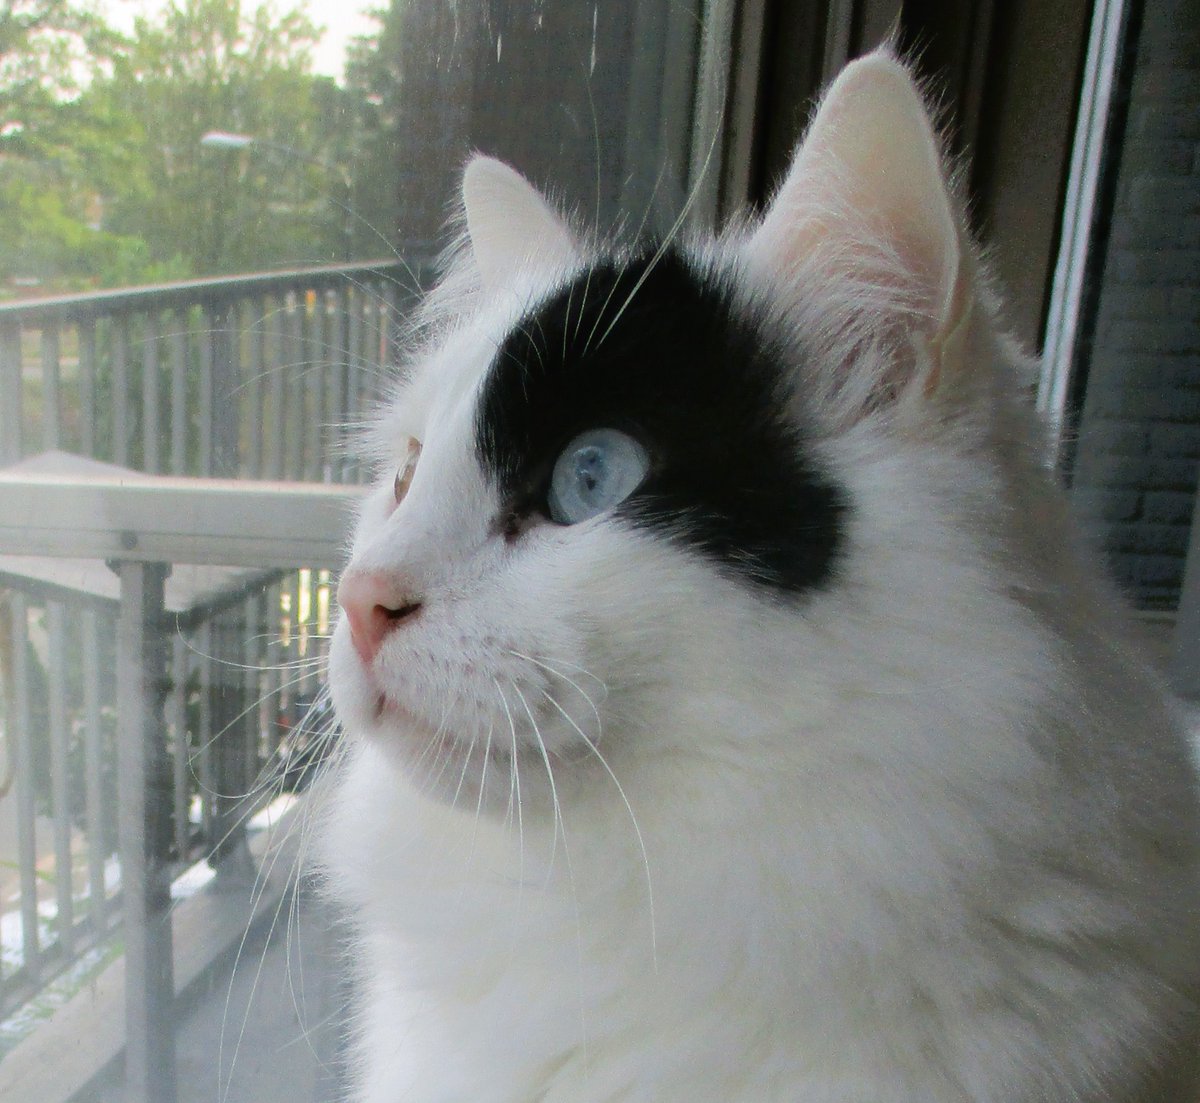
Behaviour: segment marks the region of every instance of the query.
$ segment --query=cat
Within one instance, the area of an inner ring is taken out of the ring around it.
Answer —
[[[1116,603],[1070,525],[1030,403],[1030,367],[999,327],[998,302],[964,227],[922,94],[902,62],[885,49],[849,64],[827,92],[767,212],[711,238],[610,249],[576,228],[514,169],[480,156],[463,175],[464,244],[426,308],[426,331],[368,436],[381,477],[364,501],[344,576],[328,674],[345,737],[320,831],[324,879],[349,914],[361,1000],[354,1028],[354,1099],[364,1103],[705,1103],[1143,1102],[1197,1100],[1200,891],[1196,779],[1185,734],[1157,682],[1136,657]]]

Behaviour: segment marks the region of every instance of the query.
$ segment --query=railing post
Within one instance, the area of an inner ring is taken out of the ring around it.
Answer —
[[[9,595],[9,646],[12,684],[11,747],[15,768],[17,812],[17,842],[20,885],[22,944],[22,962],[27,978],[36,984],[41,966],[41,948],[38,928],[36,810],[33,769],[33,720],[30,691],[28,606],[24,595],[14,589]]]
[[[126,1098],[132,1103],[174,1103],[176,1096],[174,1033],[171,1013],[174,996],[170,904],[170,874],[172,779],[167,753],[162,707],[166,686],[163,640],[164,581],[170,569],[167,565],[124,561],[113,565],[120,578],[117,689],[118,715],[118,826],[124,918],[126,1005]]]
[[[284,436],[285,476],[288,480],[303,480],[304,474],[305,436],[315,428],[305,417],[305,396],[312,373],[307,366],[313,354],[306,338],[306,302],[303,290],[297,290],[290,298],[290,307],[287,314],[288,356],[285,379],[286,407]]]
[[[208,691],[212,696],[213,733],[212,758],[215,791],[210,798],[213,802],[213,837],[210,844],[210,860],[215,871],[227,881],[239,878],[253,885],[254,869],[247,847],[245,822],[248,816],[253,778],[249,767],[242,724],[246,709],[244,698],[244,681],[239,662],[241,656],[240,623],[225,612],[213,617],[211,635],[213,654],[219,659]]]
[[[22,404],[23,370],[20,324],[4,323],[0,325],[0,460],[7,465],[20,459],[22,452]]]
[[[329,400],[326,433],[335,434],[338,427],[348,422],[347,386],[348,382],[349,342],[348,330],[349,324],[347,295],[344,286],[330,290],[327,305],[328,316],[326,330]],[[346,464],[344,457],[336,459],[328,465],[329,469],[324,481],[339,481],[344,475]],[[326,454],[332,457],[338,456],[331,438],[327,445]]]
[[[110,369],[112,428],[109,458],[118,465],[128,465],[130,454],[129,415],[129,320],[127,315],[117,314],[112,319],[109,335],[110,343]]]
[[[247,377],[245,384],[247,405],[253,430],[249,434],[246,444],[246,467],[250,478],[261,478],[263,469],[263,435],[260,427],[263,419],[263,404],[264,328],[268,324],[264,301],[260,296],[245,301],[242,317],[242,327],[247,335],[248,345]]]
[[[188,357],[187,310],[177,309],[172,316],[172,331],[170,335],[171,445],[170,450],[171,458],[169,471],[173,474],[180,475],[188,473],[188,417],[189,401],[187,391]]]
[[[97,427],[96,384],[97,348],[95,319],[88,317],[77,322],[79,349],[79,399],[80,443],[82,455],[95,456],[98,436]]]
[[[212,383],[214,400],[213,451],[212,474],[223,477],[236,476],[239,468],[239,438],[241,394],[240,383],[240,335],[237,327],[238,313],[229,302],[214,305],[209,314],[213,341]]]
[[[43,445],[47,450],[60,448],[61,390],[60,351],[59,330],[57,324],[47,322],[43,324],[41,339],[42,411]]]
[[[159,344],[161,320],[158,311],[151,311],[144,314],[142,337],[143,344],[142,375],[142,469],[153,474],[162,470],[160,440],[160,415]]]
[[[74,925],[74,887],[73,883],[71,786],[69,773],[70,739],[65,673],[67,669],[66,653],[67,623],[67,608],[61,601],[48,601],[46,607],[46,625],[48,640],[47,669],[49,673],[49,731],[55,867],[56,924],[59,947],[68,958],[73,957]]]
[[[265,478],[284,479],[285,386],[286,334],[285,312],[286,308],[286,294],[280,294],[273,301],[268,323],[264,370],[267,374],[267,401],[262,412],[262,421],[265,438],[263,473]]]
[[[215,359],[214,314],[210,303],[205,302],[201,315],[201,326],[199,334],[200,356],[198,383],[199,389],[198,412],[200,457],[199,474],[210,477],[214,475],[214,367]]]
[[[84,700],[85,763],[84,767],[85,809],[87,828],[89,908],[95,938],[99,940],[107,931],[107,906],[104,865],[110,851],[108,843],[112,836],[105,830],[106,823],[103,770],[104,756],[102,723],[100,651],[101,647],[101,613],[90,606],[84,611],[82,621]],[[108,614],[104,614],[104,628],[111,631]]]

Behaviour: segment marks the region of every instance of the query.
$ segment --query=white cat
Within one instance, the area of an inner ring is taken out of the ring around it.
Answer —
[[[937,140],[909,74],[880,52],[848,66],[829,92],[765,218],[711,241],[612,253],[591,246],[513,170],[482,157],[467,166],[463,190],[468,241],[430,311],[433,331],[372,434],[384,474],[365,504],[343,581],[329,676],[346,737],[321,844],[327,880],[352,917],[360,985],[355,1098],[366,1103],[686,1103],[893,1103],[1195,1100],[1200,934],[1196,781],[1185,741],[1156,683],[1131,652],[1109,591],[1086,564],[1043,460],[1024,365],[999,332],[995,308],[943,177]]]

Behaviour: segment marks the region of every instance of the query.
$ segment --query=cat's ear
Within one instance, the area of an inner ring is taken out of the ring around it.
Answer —
[[[769,280],[785,289],[803,273],[822,273],[856,288],[846,294],[868,309],[875,305],[904,315],[900,323],[929,354],[920,356],[924,390],[931,394],[948,373],[951,361],[962,355],[962,333],[971,302],[970,262],[944,175],[938,141],[921,95],[905,67],[884,51],[850,63],[839,75],[824,99],[782,185],[749,244],[751,262],[766,269]]]
[[[470,246],[485,287],[497,289],[507,286],[523,272],[533,271],[554,274],[578,263],[578,248],[569,227],[531,183],[507,164],[487,156],[475,156],[465,168],[462,184],[462,197]]]

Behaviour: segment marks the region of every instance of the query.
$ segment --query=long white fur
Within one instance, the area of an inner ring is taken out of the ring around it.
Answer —
[[[373,434],[384,473],[360,520],[348,569],[393,571],[428,599],[420,621],[391,637],[369,677],[339,625],[329,673],[349,745],[325,825],[322,865],[357,930],[353,951],[361,984],[355,1098],[363,1103],[860,1102],[1136,1100],[1139,1057],[1160,1053],[1163,1034],[1194,1028],[1198,906],[1195,782],[1184,741],[1158,686],[1131,652],[1106,586],[1088,567],[1041,461],[1020,364],[1003,339],[957,218],[915,218],[922,244],[857,210],[866,186],[830,153],[818,180],[792,174],[764,223],[692,248],[697,264],[737,273],[750,307],[768,310],[796,348],[795,405],[824,463],[850,494],[848,541],[835,584],[797,605],[773,601],[655,537],[596,522],[532,531],[511,551],[487,528],[497,508],[471,446],[479,382],[499,343],[527,306],[586,263],[586,248],[565,252],[558,217],[503,178],[507,240],[556,242],[543,255],[523,245],[507,280],[492,249],[483,281],[468,251],[434,307],[432,332]],[[907,73],[878,54],[841,78],[813,127],[834,149],[898,87],[908,89],[913,133],[933,137]],[[408,497],[396,507],[387,462],[414,435],[425,445]],[[380,687],[405,706],[407,720],[374,716]],[[487,198],[467,212],[473,239],[488,236]],[[915,199],[953,210],[934,168],[935,192]],[[477,164],[475,184],[501,170]],[[820,213],[819,239],[802,226]]]

